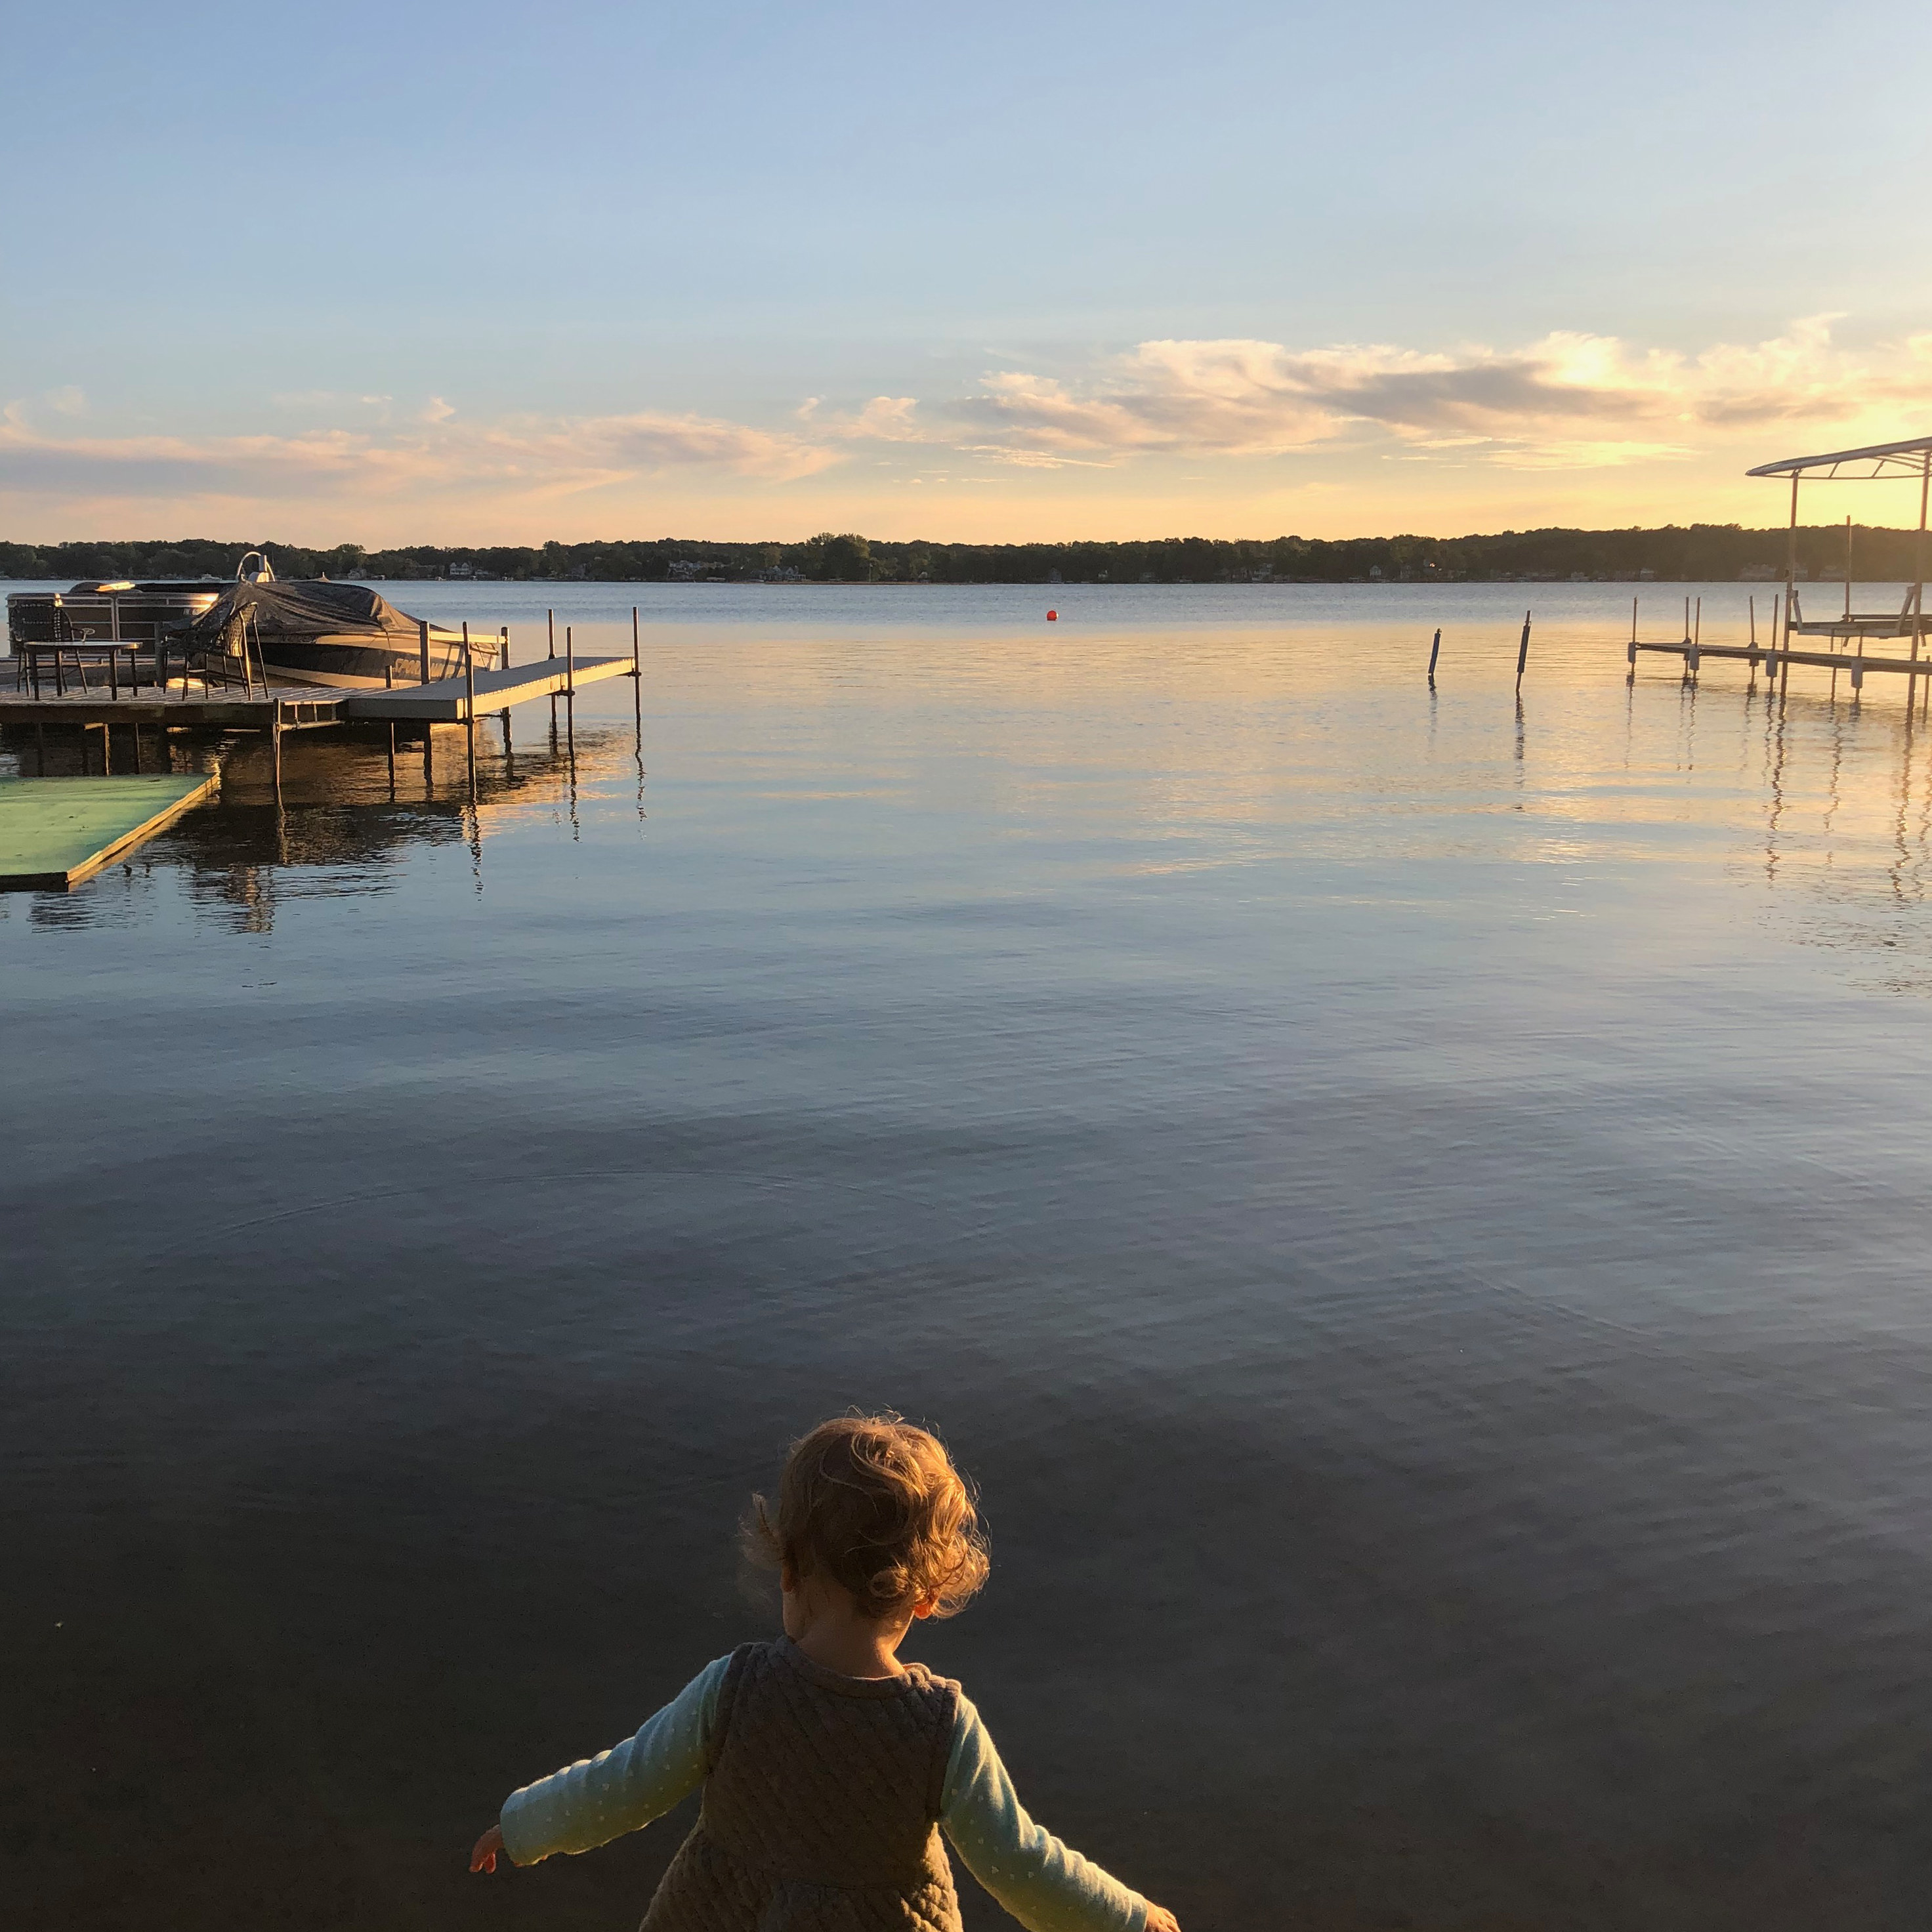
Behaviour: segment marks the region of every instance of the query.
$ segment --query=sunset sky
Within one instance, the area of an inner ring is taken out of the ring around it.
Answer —
[[[956,539],[1465,532],[1551,524],[1782,520],[1780,492],[1741,472],[1771,458],[1932,430],[1932,268],[1918,105],[1932,80],[1932,8],[1906,4],[1322,5],[657,6],[376,4],[143,7],[80,2],[16,14],[0,156],[9,187],[0,293],[0,538],[258,535],[314,543],[694,536],[796,538],[824,528]],[[1858,491],[1817,512],[1909,521],[1904,491]]]

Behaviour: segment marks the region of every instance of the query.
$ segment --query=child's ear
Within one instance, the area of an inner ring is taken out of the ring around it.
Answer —
[[[928,1619],[934,1615],[938,1607],[937,1597],[929,1597],[917,1601],[913,1606],[913,1615],[915,1619],[920,1620]]]

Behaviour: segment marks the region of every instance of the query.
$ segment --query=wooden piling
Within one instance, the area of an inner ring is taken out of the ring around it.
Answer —
[[[429,623],[424,619],[418,622],[419,662],[419,682],[426,685],[430,682]]]
[[[1531,634],[1531,612],[1526,610],[1521,634],[1516,676],[1516,687],[1519,691],[1526,670]]]
[[[1438,627],[1435,631],[1429,662],[1427,675],[1430,683],[1432,687],[1440,650],[1442,633],[1441,628]]]

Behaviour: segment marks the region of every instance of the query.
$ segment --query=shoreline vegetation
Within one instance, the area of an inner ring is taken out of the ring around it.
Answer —
[[[827,532],[802,543],[652,540],[517,546],[412,545],[373,550],[352,543],[321,549],[274,542],[194,539],[0,544],[0,578],[64,580],[230,577],[245,550],[267,549],[280,577],[397,580],[956,584],[1088,584],[1783,580],[1788,532],[1727,524],[1598,531],[1555,529],[1445,538],[1405,536],[1340,539],[1219,540],[1193,538],[1135,542],[984,544],[878,539]],[[1916,575],[1917,532],[1855,527],[1849,537],[1853,573],[1864,581],[1907,581]],[[1846,574],[1847,527],[1836,524],[1798,530],[1798,576],[1839,580]]]

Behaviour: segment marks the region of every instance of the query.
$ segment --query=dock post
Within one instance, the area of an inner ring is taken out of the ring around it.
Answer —
[[[554,609],[547,609],[548,659],[553,660],[556,658]],[[554,689],[550,695],[550,720],[552,733],[554,736],[556,722],[556,695]]]
[[[1850,686],[1855,694],[1862,692],[1865,669],[1861,656],[1854,659],[1850,668]]]
[[[430,682],[430,626],[427,620],[418,620],[419,682],[425,685]]]
[[[506,670],[510,668],[509,627],[505,624],[500,628],[499,668]]]
[[[274,703],[272,730],[274,791],[279,801],[282,787],[282,756],[281,746],[282,730],[280,702]]]
[[[388,787],[392,802],[394,800],[395,782],[396,726],[392,714],[387,725],[388,737],[387,760]],[[384,668],[384,685],[386,690],[393,688],[393,660],[386,659]]]
[[[475,698],[473,657],[466,620],[463,625],[463,636],[466,697],[464,708],[467,775],[472,806],[476,802]]]
[[[1432,688],[1440,648],[1442,633],[1440,627],[1437,627],[1435,631],[1429,662],[1427,676],[1430,684]]]
[[[1516,676],[1516,687],[1519,692],[1526,670],[1531,634],[1531,613],[1527,610],[1521,634]]]
[[[565,692],[567,700],[574,706],[574,641],[573,627],[566,626],[566,682]]]

